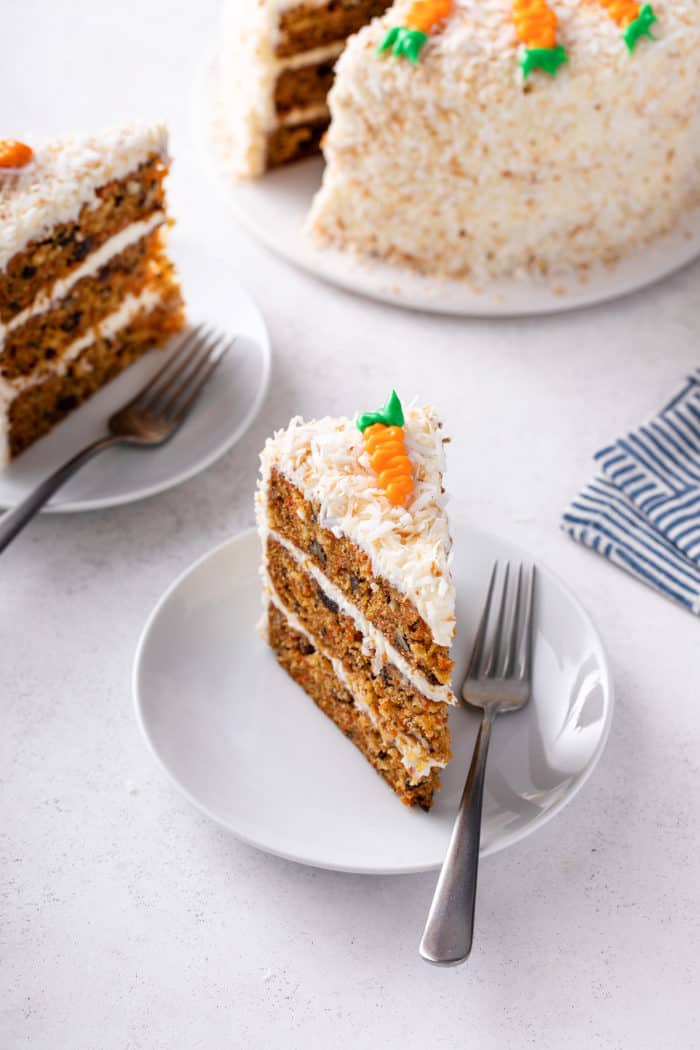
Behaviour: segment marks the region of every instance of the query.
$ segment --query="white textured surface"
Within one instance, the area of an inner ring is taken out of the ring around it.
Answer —
[[[268,1050],[372,1050],[413,1045],[474,1050],[693,1050],[700,1045],[696,971],[700,947],[700,785],[699,623],[558,533],[558,514],[590,472],[593,451],[658,408],[698,359],[700,264],[689,268],[653,290],[595,310],[527,321],[473,322],[408,314],[349,297],[285,267],[225,221],[201,181],[184,128],[184,109],[195,57],[217,32],[218,10],[213,0],[181,7],[158,0],[102,8],[77,0],[69,8],[26,0],[4,12],[4,31],[13,43],[0,66],[0,97],[13,99],[7,133],[22,137],[164,115],[173,129],[172,207],[184,233],[196,233],[228,256],[265,310],[277,356],[271,393],[255,426],[237,448],[205,474],[150,501],[105,512],[39,519],[0,559],[1,837],[0,1044],[12,1050]],[[158,772],[135,727],[129,692],[129,665],[144,618],[176,573],[235,530],[252,524],[257,454],[266,436],[295,414],[342,413],[375,401],[392,383],[409,384],[440,409],[449,436],[451,512],[499,532],[544,558],[574,587],[599,624],[613,661],[619,700],[609,748],[592,782],[564,814],[530,840],[483,863],[475,951],[467,968],[432,970],[418,958],[417,945],[433,886],[432,876],[376,879],[308,871],[245,848],[193,811]]]

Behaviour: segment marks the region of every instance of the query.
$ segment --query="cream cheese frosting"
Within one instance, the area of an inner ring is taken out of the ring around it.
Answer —
[[[135,169],[153,153],[167,157],[167,132],[164,124],[146,126],[133,124],[94,135],[73,136],[34,147],[34,160],[24,168],[0,174],[0,269],[4,269],[12,257],[33,240],[46,234],[57,224],[74,221],[85,204],[96,206],[99,202],[96,191],[110,181],[122,178]]]
[[[317,120],[327,117],[329,112],[327,105],[323,103],[315,103],[315,104],[303,107],[294,108],[278,118],[278,126],[283,127],[293,126],[300,123]]]

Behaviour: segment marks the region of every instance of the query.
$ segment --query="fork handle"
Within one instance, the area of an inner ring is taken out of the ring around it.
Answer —
[[[454,965],[468,958],[472,944],[479,855],[484,779],[490,736],[495,713],[487,708],[484,712],[470,767],[448,849],[438,880],[420,946],[420,954],[426,961],[439,965]]]
[[[104,449],[123,440],[115,435],[108,435],[96,441],[79,452],[38,485],[23,501],[0,517],[0,553],[4,550],[21,530],[57,490],[87,462]]]

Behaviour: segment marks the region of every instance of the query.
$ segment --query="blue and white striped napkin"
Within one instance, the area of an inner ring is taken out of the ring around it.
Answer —
[[[576,539],[700,616],[700,367],[660,414],[641,427],[598,452],[595,457],[602,473],[588,484],[563,515],[562,528]]]

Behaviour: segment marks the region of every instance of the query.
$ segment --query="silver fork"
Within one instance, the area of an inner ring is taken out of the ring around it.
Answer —
[[[113,445],[124,444],[146,448],[161,446],[173,436],[187,417],[197,398],[221,361],[236,341],[206,326],[198,325],[185,334],[164,365],[137,395],[110,417],[107,424],[109,433],[83,449],[47,478],[23,501],[0,518],[0,553],[58,489],[96,454]]]
[[[419,950],[425,961],[440,965],[453,965],[464,961],[470,953],[472,944],[479,855],[484,776],[492,725],[497,715],[518,710],[526,704],[530,695],[532,640],[532,614],[535,583],[535,567],[525,570],[522,564],[518,566],[515,587],[510,585],[510,564],[506,563],[500,584],[500,600],[493,602],[498,574],[498,563],[494,563],[485,603],[461,693],[464,706],[475,706],[484,711],[470,767],[448,849],[437,884]],[[497,608],[494,618],[492,606]]]

